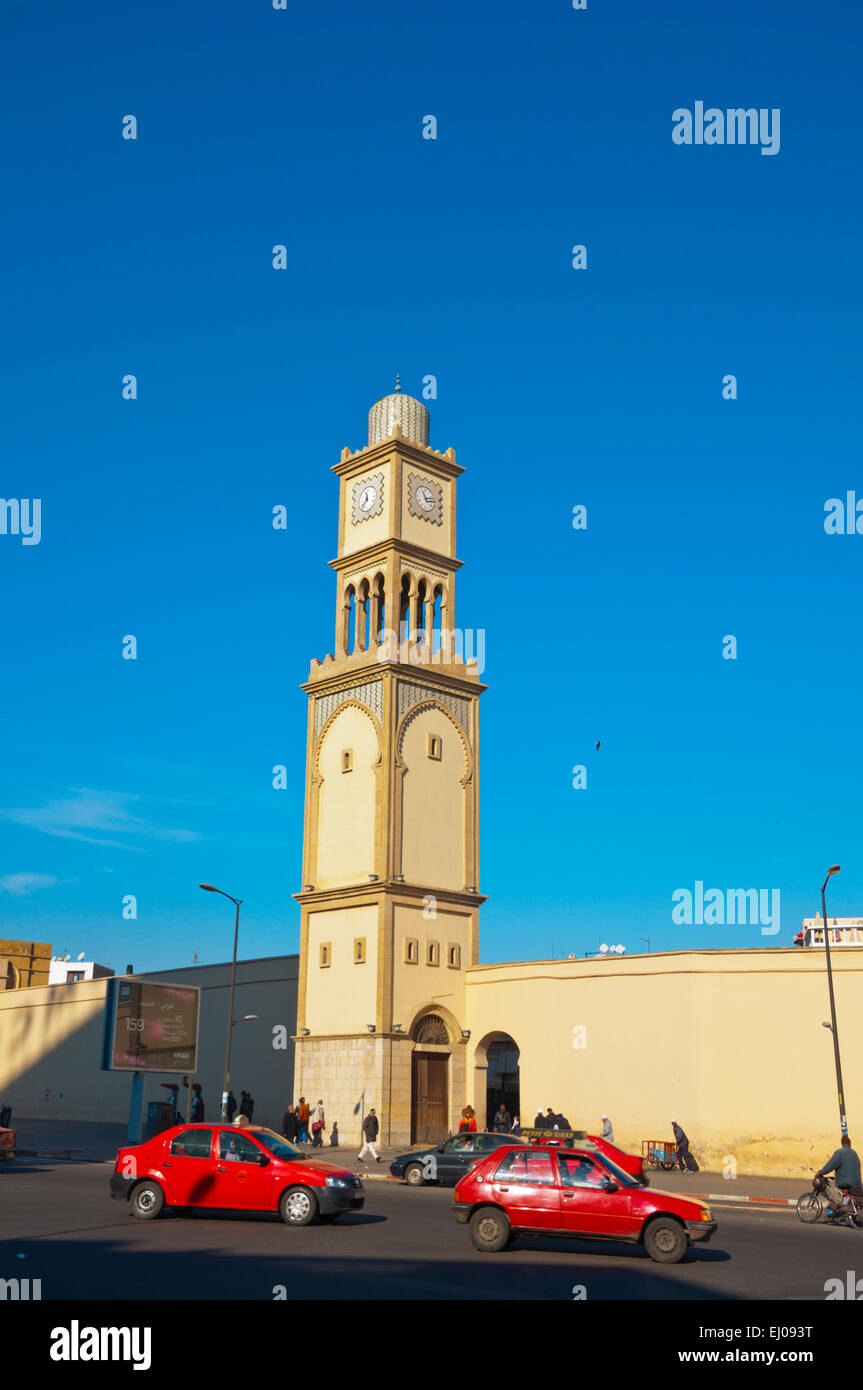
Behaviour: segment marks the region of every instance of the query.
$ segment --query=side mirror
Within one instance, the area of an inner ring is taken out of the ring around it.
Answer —
[[[601,1180],[600,1185],[601,1189],[609,1193],[619,1190],[619,1185],[612,1177],[606,1177]]]
[[[261,1167],[266,1166],[270,1163],[270,1158],[265,1153],[260,1153],[258,1158],[258,1162]]]

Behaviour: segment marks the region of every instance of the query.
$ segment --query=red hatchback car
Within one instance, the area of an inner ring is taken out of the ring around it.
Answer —
[[[453,1207],[458,1222],[469,1225],[474,1246],[481,1251],[500,1251],[519,1235],[608,1239],[643,1244],[652,1260],[672,1264],[682,1259],[692,1241],[708,1241],[716,1228],[710,1209],[697,1200],[647,1188],[594,1149],[524,1148],[499,1150],[473,1168],[456,1186]]]
[[[287,1224],[297,1226],[334,1221],[342,1212],[362,1209],[365,1194],[358,1176],[334,1164],[310,1159],[273,1131],[262,1127],[194,1124],[171,1127],[141,1145],[120,1148],[110,1184],[112,1197],[130,1202],[132,1214],[143,1221],[158,1217],[165,1206],[278,1212]]]

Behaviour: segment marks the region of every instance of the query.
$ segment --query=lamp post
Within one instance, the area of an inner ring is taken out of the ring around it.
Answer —
[[[221,1121],[227,1121],[227,1113],[228,1095],[230,1087],[230,1069],[232,1036],[234,1016],[234,1003],[239,917],[239,910],[242,900],[238,900],[212,885],[203,883],[199,885],[203,890],[218,893],[227,898],[235,904],[236,911],[230,989],[224,1082],[221,1107]]]
[[[830,1031],[832,1032],[840,1117],[841,1131],[843,1138],[847,1133],[847,1124],[841,1068],[832,974],[826,907],[826,888],[830,878],[841,870],[839,865],[834,865],[829,868],[824,884],[821,889],[822,909],[825,943],[831,1022]]]

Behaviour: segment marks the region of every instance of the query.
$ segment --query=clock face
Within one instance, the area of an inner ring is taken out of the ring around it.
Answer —
[[[358,504],[361,511],[365,512],[369,512],[375,504],[378,495],[376,487],[371,484],[367,484],[362,490],[359,497]]]
[[[418,506],[425,512],[429,512],[433,509],[435,502],[434,496],[431,490],[425,485],[420,485],[416,490],[415,495],[415,499]]]

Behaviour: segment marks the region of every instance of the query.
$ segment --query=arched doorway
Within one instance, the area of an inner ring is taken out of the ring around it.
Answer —
[[[487,1075],[486,1084],[486,1102],[487,1128],[493,1129],[495,1115],[503,1103],[513,1124],[520,1113],[519,1050],[514,1040],[506,1033],[496,1033],[491,1035],[486,1044]]]
[[[445,1022],[438,1014],[430,1013],[420,1018],[411,1033],[415,1046],[412,1057],[411,1100],[411,1144],[437,1143],[448,1136],[448,1106],[450,1034]]]

